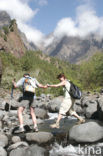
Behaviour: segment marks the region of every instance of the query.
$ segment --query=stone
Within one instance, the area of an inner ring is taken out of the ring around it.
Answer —
[[[69,132],[69,139],[72,140],[77,141],[75,142],[83,143],[81,142],[86,143],[91,143],[101,140],[103,137],[103,127],[98,124],[97,122],[92,121],[90,122],[79,125],[76,125],[71,128]]]
[[[15,143],[22,141],[20,140],[22,139],[18,136],[13,136],[12,138],[12,142]]]
[[[35,108],[35,113],[37,118],[43,119],[47,119],[48,117],[47,110],[45,110],[41,108]]]
[[[1,109],[0,111],[0,120],[2,120],[4,116],[4,113]]]
[[[46,143],[53,139],[53,137],[52,133],[48,132],[40,132],[36,133],[27,133],[26,136],[26,140],[29,141],[33,141],[39,143]]]
[[[8,145],[8,137],[6,135],[2,134],[0,134],[0,146],[5,147]]]
[[[64,97],[61,96],[57,97],[52,100],[51,101],[48,105],[47,108],[50,112],[58,112],[61,104],[63,100],[63,98]]]
[[[9,156],[45,156],[46,150],[44,148],[40,147],[37,145],[33,145],[30,147],[18,148],[14,150],[11,151]]]
[[[4,148],[0,146],[0,156],[7,156],[7,153]]]
[[[17,142],[13,144],[8,147],[8,149],[9,151],[17,148],[21,146],[24,147],[28,147],[29,146],[28,143],[24,142]]]

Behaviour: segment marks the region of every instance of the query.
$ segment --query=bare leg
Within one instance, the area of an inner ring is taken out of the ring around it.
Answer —
[[[23,118],[22,114],[24,110],[24,107],[19,107],[18,110],[18,117],[21,129],[23,126]]]
[[[56,123],[60,123],[60,119],[61,120],[63,115],[61,114],[59,114],[57,119]]]
[[[34,110],[34,108],[32,107],[30,107],[30,111],[32,118],[34,126],[36,125],[37,127],[37,123],[36,116]]]
[[[86,121],[75,112],[73,112],[72,115],[75,116],[78,120],[79,118],[79,123],[84,123]]]
[[[57,120],[55,124],[51,124],[50,127],[53,128],[59,128],[59,124],[61,119],[62,119],[62,114],[59,114]]]

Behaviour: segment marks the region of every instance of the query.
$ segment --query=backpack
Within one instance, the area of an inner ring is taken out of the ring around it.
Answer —
[[[33,81],[31,77],[29,77],[25,78],[25,79],[23,87],[24,92],[28,92],[35,93],[35,87],[32,85]]]
[[[70,85],[70,91],[69,91],[66,89],[68,91],[72,98],[77,99],[81,99],[82,93],[80,89],[79,90],[78,86],[76,86],[73,82],[69,81]]]

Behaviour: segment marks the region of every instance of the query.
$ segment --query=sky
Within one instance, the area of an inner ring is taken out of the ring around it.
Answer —
[[[31,41],[38,45],[43,41],[45,40],[45,43],[46,46],[52,42],[55,36],[56,37],[60,38],[64,35],[71,36],[76,36],[78,35],[82,37],[87,35],[90,33],[97,33],[102,36],[103,36],[103,13],[102,8],[103,4],[103,0],[0,0],[0,10],[4,10],[8,12],[12,19],[16,18],[18,26],[21,31],[25,33],[29,41]],[[45,39],[45,36],[50,34],[51,32],[53,35],[50,39]]]

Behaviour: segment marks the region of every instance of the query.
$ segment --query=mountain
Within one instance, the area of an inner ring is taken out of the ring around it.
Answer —
[[[9,25],[3,26],[1,30],[0,28],[0,51],[4,50],[6,52],[10,52],[14,54],[15,56],[19,57],[23,55],[26,51],[26,48],[19,34],[18,28],[15,20],[11,20]]]
[[[53,41],[52,42],[52,43],[45,47],[44,52],[46,54],[52,56],[57,57],[63,60],[69,61],[71,63],[79,63],[83,60],[87,60],[92,56],[93,56],[94,53],[98,51],[103,51],[102,48],[103,50],[103,38],[101,38],[101,37],[97,35],[92,34],[90,35],[89,35],[83,38],[76,36],[78,37],[71,37],[65,36],[60,39],[58,38],[60,37],[56,38],[54,37]],[[47,38],[52,38],[52,34]]]
[[[18,25],[16,24],[16,20],[11,20],[10,16],[4,11],[0,11],[0,51],[4,50],[4,51],[13,53],[15,56],[19,57],[23,55],[27,50],[37,50],[37,48],[33,43],[29,43],[29,42],[26,37],[24,33],[23,33],[18,29]]]
[[[27,39],[25,34],[19,30],[19,33],[22,40],[25,46],[28,50],[38,50],[38,48],[33,42],[29,42]]]
[[[11,19],[9,15],[8,15],[6,11],[0,11],[0,28],[3,28],[1,27],[6,26],[10,24]]]

